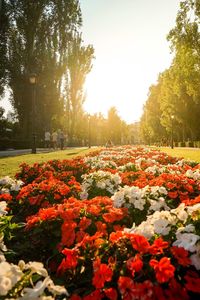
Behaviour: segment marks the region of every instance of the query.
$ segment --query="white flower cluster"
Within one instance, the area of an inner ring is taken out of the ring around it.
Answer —
[[[194,233],[195,232],[195,228],[193,224],[188,223],[190,216],[195,212],[199,212],[200,208],[200,203],[193,206],[185,206],[184,204],[180,204],[177,208],[170,211],[157,211],[147,217],[147,220],[142,222],[137,228],[134,223],[132,228],[125,228],[124,231],[142,235],[149,239],[153,237],[155,234],[165,236],[174,232],[176,239],[172,245],[175,246],[182,247],[191,252],[191,260],[196,269],[200,270],[200,236]],[[180,223],[183,225],[180,228]]]
[[[119,189],[111,198],[113,201],[113,205],[118,208],[123,206],[128,208],[132,205],[136,208],[140,210],[144,210],[144,206],[147,202],[149,205],[149,211],[157,211],[161,210],[161,208],[166,210],[170,210],[165,201],[164,195],[165,196],[167,195],[167,191],[165,187],[155,186],[151,186],[153,187],[147,186],[145,187],[140,189],[140,188],[136,186],[128,187],[130,186],[126,186],[124,187]]]
[[[121,183],[121,178],[118,173],[114,174],[100,170],[99,171],[88,174],[82,175],[83,181],[81,186],[82,190],[81,195],[80,194],[81,199],[86,199],[88,196],[90,190],[93,189],[97,188],[103,190],[104,190],[112,194],[113,194],[118,190],[119,186]]]
[[[24,183],[20,180],[15,180],[8,176],[6,176],[0,179],[0,194],[10,194],[11,191],[19,191],[21,188],[23,184]]]
[[[191,178],[195,180],[200,180],[200,170],[199,169],[193,170],[190,169],[186,171],[185,175],[189,178]]]
[[[146,158],[142,156],[138,156],[135,161],[136,167],[140,169],[141,169],[142,162],[145,162],[146,163],[148,167],[160,164],[155,160],[150,158]]]
[[[124,187],[119,189],[119,191],[115,192],[115,193],[111,198],[113,201],[113,205],[118,208],[123,206],[128,208],[132,205],[136,208],[140,210],[143,210],[146,202],[145,196],[146,190],[149,188],[147,187],[140,189],[140,188],[135,186],[129,187],[130,186],[126,186]]]
[[[1,201],[0,204],[0,217],[6,215],[7,213],[7,209],[6,211],[7,205],[6,201]]]
[[[17,290],[17,286],[24,286],[17,299],[22,300],[51,300],[55,299],[56,295],[64,294],[68,296],[66,289],[62,286],[54,285],[53,281],[52,281],[42,263],[38,262],[30,262],[26,264],[24,261],[20,261],[17,266],[4,260],[0,262],[0,296],[4,296],[9,295],[10,290]],[[40,280],[34,285],[32,281],[32,275],[37,274],[41,276],[42,280]],[[45,296],[45,288],[51,293],[51,296]],[[27,287],[27,282],[28,282],[31,287]],[[12,297],[5,299],[14,299]]]
[[[130,162],[127,163],[127,164],[120,166],[116,169],[118,169],[118,171],[125,172],[129,171],[136,170],[136,167],[134,163]]]
[[[179,160],[176,162],[176,166],[177,165],[181,167],[183,167],[185,165],[194,166],[192,165],[197,165],[197,162],[196,162],[192,160],[186,159],[181,159],[183,160]]]
[[[90,168],[95,169],[102,169],[107,168],[116,169],[117,167],[116,163],[114,161],[110,160],[103,160],[98,157],[100,156],[95,156],[97,157],[86,157],[84,160],[84,162],[88,165],[89,165]]]

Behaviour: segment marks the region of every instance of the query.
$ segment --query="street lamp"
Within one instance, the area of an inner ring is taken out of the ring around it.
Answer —
[[[35,154],[36,154],[36,137],[35,126],[36,110],[36,87],[37,77],[35,73],[31,73],[29,77],[29,81],[32,87],[32,122],[31,126],[32,136],[32,153]]]
[[[173,125],[174,115],[171,115],[171,149],[175,148],[174,147],[174,137],[173,134],[174,136],[173,132],[173,128],[174,130]]]

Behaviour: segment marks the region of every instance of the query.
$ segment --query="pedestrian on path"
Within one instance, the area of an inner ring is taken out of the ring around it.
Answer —
[[[50,148],[51,140],[51,135],[49,131],[46,131],[45,134],[45,146],[46,148]]]
[[[57,147],[58,134],[57,131],[54,131],[52,134],[52,138],[53,148],[56,149]]]

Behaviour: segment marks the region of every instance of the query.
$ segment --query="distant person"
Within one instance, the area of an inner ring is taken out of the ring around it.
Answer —
[[[64,146],[64,139],[65,137],[63,132],[61,129],[60,134],[60,149],[63,150]]]
[[[45,146],[46,148],[50,148],[51,140],[51,135],[49,131],[46,131],[45,134]]]
[[[52,138],[53,148],[56,149],[57,148],[57,144],[58,134],[55,130],[52,134]]]

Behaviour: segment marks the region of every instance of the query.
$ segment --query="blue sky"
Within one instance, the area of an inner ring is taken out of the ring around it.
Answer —
[[[85,42],[93,45],[95,49],[95,54],[96,58],[93,63],[93,68],[87,79],[86,84],[87,99],[85,105],[86,110],[91,113],[99,111],[106,113],[110,106],[116,106],[121,117],[129,123],[140,119],[143,105],[147,98],[148,90],[150,85],[156,82],[159,73],[170,66],[172,57],[166,37],[169,31],[175,24],[176,15],[178,10],[180,1],[176,0],[80,0],[83,17],[83,38]]]

